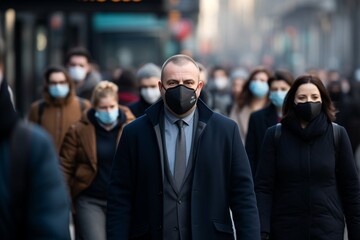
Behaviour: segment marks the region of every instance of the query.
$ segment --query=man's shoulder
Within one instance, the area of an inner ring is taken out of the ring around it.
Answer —
[[[126,130],[129,131],[140,131],[147,128],[151,128],[149,117],[148,118],[147,114],[144,114],[134,120],[125,126]]]
[[[218,126],[222,128],[232,127],[232,126],[236,125],[236,122],[228,117],[219,113],[215,112],[214,111],[210,119],[209,118],[209,122],[211,121],[215,123]]]

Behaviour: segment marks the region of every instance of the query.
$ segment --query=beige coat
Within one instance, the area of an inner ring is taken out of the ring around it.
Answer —
[[[81,106],[79,98],[75,96],[73,84],[70,84],[70,94],[64,99],[55,99],[51,97],[47,90],[49,88],[45,87],[44,95],[43,99],[37,101],[32,104],[28,117],[30,121],[39,124],[49,133],[53,140],[56,149],[58,153],[66,133],[71,125],[80,120],[82,114],[81,110]],[[91,105],[88,100],[82,99],[84,105],[84,109],[88,109]],[[39,106],[42,102],[45,104],[41,116],[39,116]]]

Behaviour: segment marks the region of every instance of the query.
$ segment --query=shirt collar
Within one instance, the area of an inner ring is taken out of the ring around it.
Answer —
[[[172,114],[167,108],[164,104],[164,109],[165,117],[173,124],[175,124],[176,121],[180,119]],[[181,118],[182,119],[185,123],[185,124],[189,126],[190,124],[193,120],[194,114],[195,114],[195,110],[193,111],[188,115],[183,118]]]

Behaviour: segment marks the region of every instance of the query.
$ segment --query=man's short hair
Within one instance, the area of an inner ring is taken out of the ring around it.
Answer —
[[[178,55],[174,55],[167,59],[162,66],[161,71],[161,82],[163,79],[163,73],[165,68],[168,64],[168,63],[172,62],[176,65],[180,65],[181,66],[189,62],[193,63],[199,71],[200,74],[200,69],[196,61],[190,57],[186,55],[182,54],[176,54]]]
[[[156,77],[156,78],[160,79],[161,75],[161,70],[159,67],[152,63],[148,63],[139,68],[139,69],[136,74],[136,76],[139,81],[146,78]]]
[[[66,64],[70,62],[71,57],[76,56],[82,56],[86,58],[89,63],[90,63],[91,59],[91,56],[89,52],[86,48],[82,47],[73,47],[75,48],[71,48],[68,52],[65,59],[66,63]]]

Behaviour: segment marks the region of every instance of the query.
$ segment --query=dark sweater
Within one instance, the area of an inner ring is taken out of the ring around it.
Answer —
[[[96,176],[91,184],[83,193],[85,195],[96,198],[105,200],[107,197],[107,190],[109,182],[111,170],[112,163],[116,148],[117,142],[117,138],[119,133],[119,129],[126,120],[125,114],[119,110],[119,115],[118,122],[114,128],[109,131],[106,130],[100,125],[95,116],[95,111],[91,109],[88,113],[89,119],[95,128],[96,140],[96,145],[97,163],[98,171]]]

